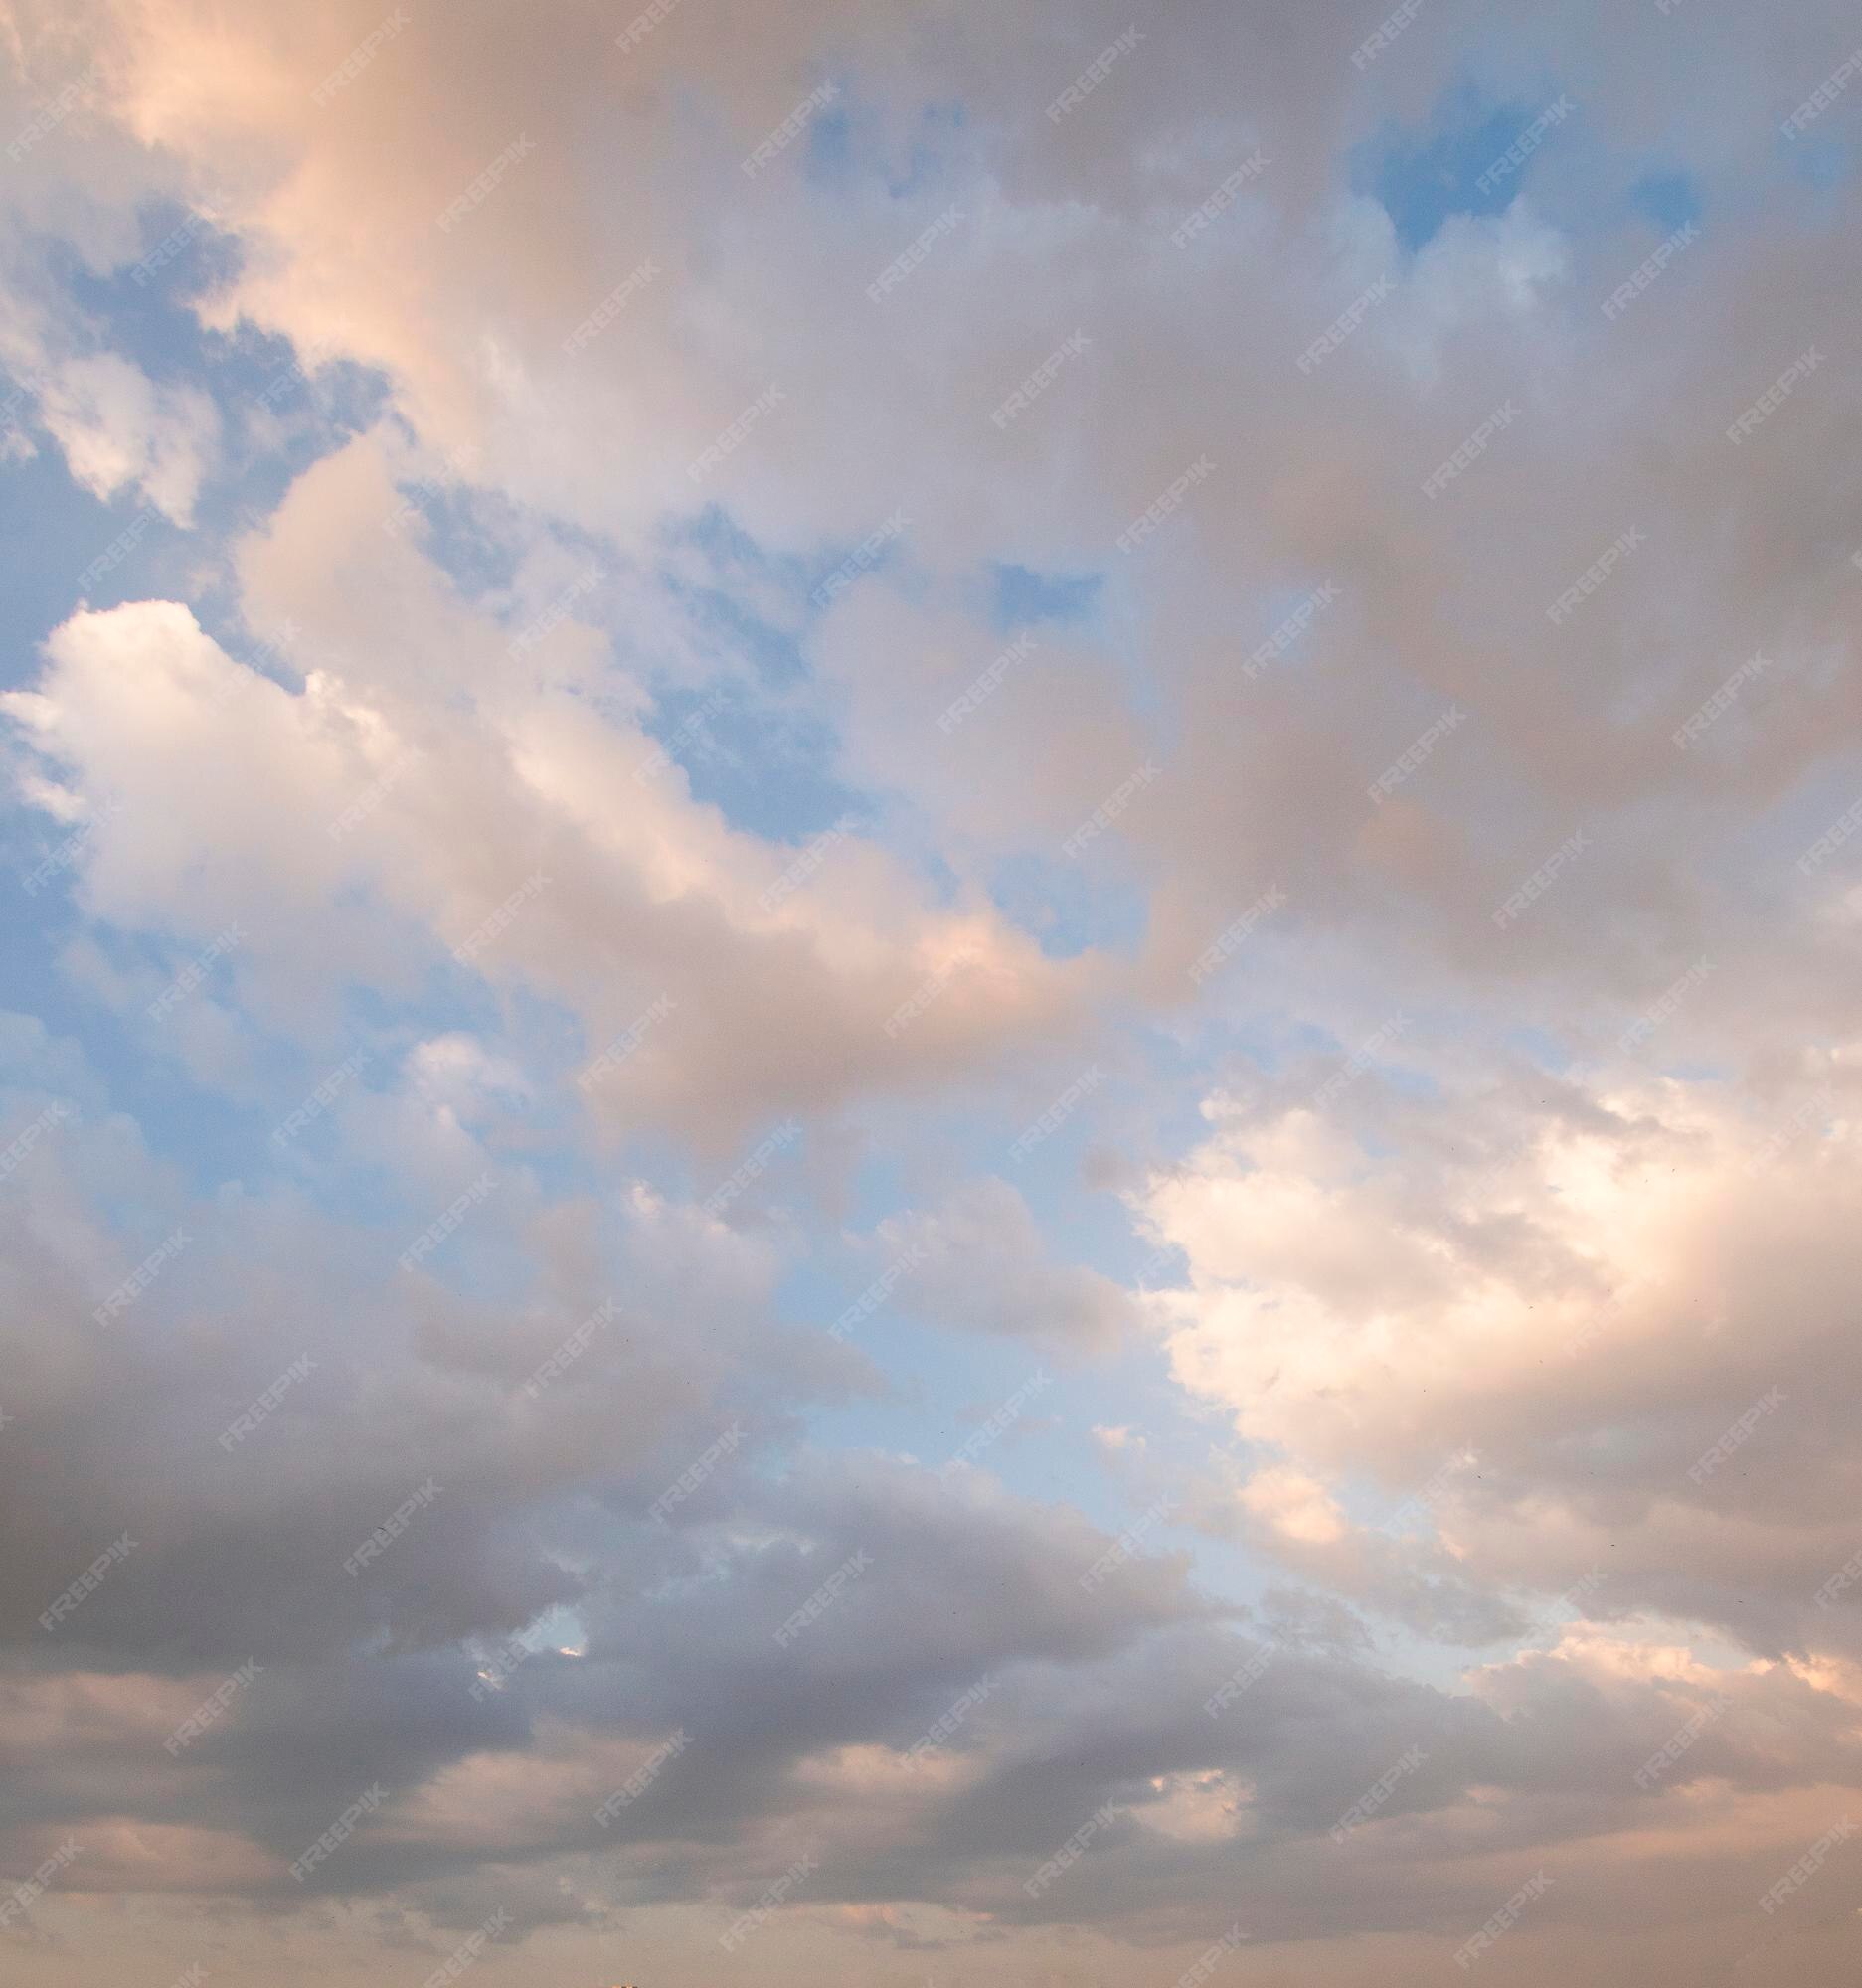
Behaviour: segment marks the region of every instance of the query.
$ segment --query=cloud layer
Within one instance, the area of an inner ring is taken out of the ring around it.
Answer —
[[[1862,1540],[1854,1529],[1857,847],[1855,164],[1862,57],[1838,8],[1410,6],[1379,14],[1190,1],[1152,15],[713,1],[422,11],[11,0],[0,98],[0,496],[17,553],[0,719],[16,951],[0,1001],[0,1946],[29,1988],[140,1975],[357,1985],[468,1958],[488,1988],[575,1979],[1232,1980],[1832,1983],[1854,1974]]]

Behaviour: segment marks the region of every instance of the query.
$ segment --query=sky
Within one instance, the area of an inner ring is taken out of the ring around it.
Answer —
[[[1493,1988],[1814,1988],[1854,1980],[1862,1941],[1862,1374],[1855,1323],[1862,1161],[1862,534],[1858,26],[1831,0],[1441,0],[880,7],[874,0],[0,0],[0,1972],[23,1988],[1381,1988],[1472,1978]]]

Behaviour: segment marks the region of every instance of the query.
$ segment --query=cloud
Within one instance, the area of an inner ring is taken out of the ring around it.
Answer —
[[[868,1244],[876,1260],[908,1262],[912,1272],[899,1287],[898,1302],[932,1321],[961,1330],[1030,1339],[1078,1351],[1105,1351],[1136,1317],[1126,1294],[1109,1279],[1091,1270],[1049,1261],[1034,1216],[1019,1193],[1008,1183],[991,1177],[964,1185],[937,1207],[883,1222]]]
[[[408,985],[403,920],[422,925],[428,970],[446,956],[495,984],[529,983],[579,1014],[592,1063],[658,1001],[668,1016],[636,1057],[610,1061],[583,1089],[599,1121],[670,1120],[714,1149],[749,1126],[796,1110],[829,1112],[859,1090],[914,1089],[999,1059],[1013,1043],[1070,1024],[1090,974],[1050,962],[983,903],[938,907],[854,827],[837,825],[790,847],[736,830],[691,794],[678,770],[642,779],[658,748],[636,722],[598,718],[576,688],[585,671],[572,643],[569,682],[551,676],[527,694],[492,684],[509,637],[455,596],[422,553],[383,527],[397,501],[379,450],[366,440],[308,473],[268,534],[242,555],[258,626],[291,625],[302,686],[290,690],[228,657],[179,603],[142,603],[76,617],[54,635],[40,688],[9,694],[5,708],[95,829],[77,866],[93,912],[141,928],[182,922],[201,941],[237,918],[248,931],[240,964],[279,1011],[346,974]],[[462,712],[414,663],[418,653],[479,659],[485,694]],[[954,958],[990,993],[928,1002],[924,990]],[[914,1002],[926,1010],[911,1030],[885,1024]]]
[[[212,402],[195,388],[160,388],[130,362],[108,353],[64,362],[40,389],[38,416],[61,447],[74,479],[105,500],[130,486],[174,524],[191,525],[202,481],[212,463],[218,423]]]
[[[1193,1970],[1216,1940],[1236,1981],[1421,1979],[1544,1873],[1488,1964],[1501,1980],[1843,1980],[1855,1885],[1841,1850],[1776,1914],[1759,1903],[1856,1797],[1853,1408],[1855,616],[1850,22],[1822,0],[1777,16],[1433,4],[1389,22],[1195,2],[1160,16],[753,4],[423,14],[21,0],[4,15],[0,455],[29,569],[0,717],[23,948],[0,1067],[0,1866],[28,1873],[73,1833],[85,1849],[11,1940],[85,1979],[214,1937],[241,1978],[291,1956],[336,1983],[398,1950],[429,1970],[496,1911],[511,1915],[510,1974],[706,1979],[716,1938],[780,1888],[753,1964],[796,1981],[956,1948],[977,1979]],[[935,1470],[955,1404],[998,1414],[1036,1356],[1068,1359],[1041,1440]],[[1577,110],[1494,203],[1453,160],[1568,94]],[[839,1344],[816,1328],[845,1280],[935,1331]],[[1114,1073],[1013,1175],[1001,1157],[1084,1071]],[[214,218],[184,281],[135,281],[179,213]],[[179,1751],[167,1743],[249,1664],[259,1668]],[[291,1863],[352,1810],[355,1826],[301,1884]]]
[[[1381,1127],[1415,1134],[1381,1153],[1306,1107],[1225,1115],[1207,1142],[1138,1197],[1147,1223],[1188,1256],[1188,1283],[1150,1300],[1179,1379],[1232,1414],[1237,1431],[1296,1459],[1255,1478],[1242,1502],[1292,1540],[1324,1544],[1329,1528],[1307,1522],[1308,1501],[1364,1481],[1442,1544],[1464,1578],[1554,1592],[1607,1566],[1609,1612],[1641,1606],[1693,1618],[1763,1650],[1847,1649],[1846,1630],[1812,1597],[1846,1556],[1833,1512],[1847,1492],[1846,1445],[1826,1407],[1846,1387],[1839,1345],[1851,1153],[1845,1080],[1805,1075],[1755,1109],[1708,1085],[1600,1075],[1582,1088],[1583,1117],[1559,1119],[1514,1096],[1497,1139],[1439,1145],[1419,1121],[1444,1101],[1398,1100]]]

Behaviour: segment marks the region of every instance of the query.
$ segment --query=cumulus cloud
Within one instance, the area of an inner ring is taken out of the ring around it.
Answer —
[[[1842,1980],[1858,1885],[1840,1843],[1766,1907],[1858,1789],[1850,1209],[1856,1197],[1855,552],[1851,25],[1838,9],[1427,7],[1365,16],[1198,0],[1158,17],[811,4],[419,13],[15,0],[4,40],[0,459],[25,552],[0,721],[23,950],[0,1058],[0,1869],[84,1850],[0,1937],[49,1988],[144,1964],[128,1933],[228,1971],[371,1980],[388,1951],[429,1971],[497,1913],[510,1976],[709,1979],[734,1924],[781,1980],[866,1968],[1184,1975],[1217,1944],[1236,1981],[1421,1979],[1543,1876],[1484,1963],[1496,1980]],[[969,1469],[925,1465],[970,1425]]]
[[[1027,1338],[1060,1347],[1104,1350],[1135,1316],[1128,1295],[1109,1279],[1089,1269],[1048,1261],[1038,1226],[1026,1202],[1009,1183],[993,1178],[967,1184],[938,1207],[883,1222],[869,1243],[878,1258],[910,1264],[912,1273],[901,1287],[900,1301],[933,1321],[974,1332]]]

